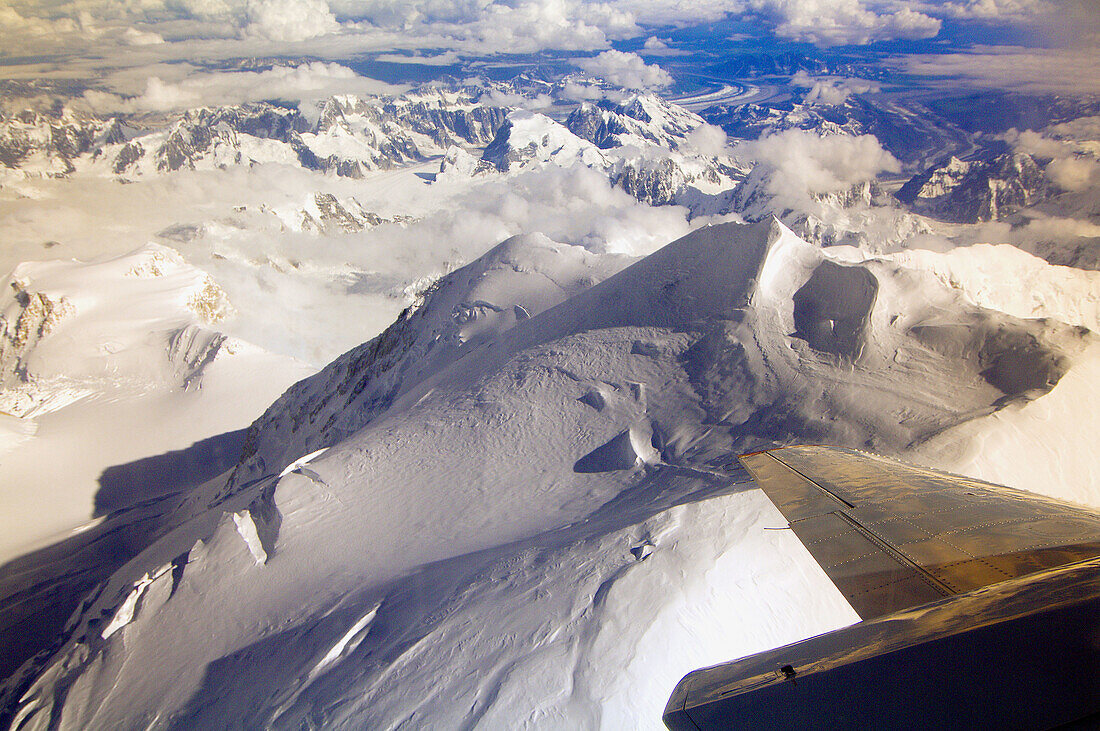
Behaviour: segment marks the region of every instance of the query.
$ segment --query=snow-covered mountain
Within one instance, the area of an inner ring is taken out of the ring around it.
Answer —
[[[655,726],[667,693],[684,670],[839,626],[856,619],[793,538],[760,529],[779,520],[758,494],[740,493],[736,453],[779,442],[822,441],[920,457],[946,468],[966,464],[973,475],[1011,468],[1019,486],[1100,503],[1094,464],[1053,459],[1054,452],[1089,452],[1099,410],[1094,386],[1100,343],[1088,328],[1097,318],[1052,295],[1069,287],[1077,303],[1100,285],[1091,272],[1073,278],[1020,252],[871,258],[855,249],[821,250],[773,220],[705,227],[632,264],[531,237],[512,239],[446,279],[386,332],[294,387],[253,426],[243,459],[228,482],[213,481],[190,492],[179,508],[190,517],[142,551],[81,604],[60,644],[31,661],[5,686],[15,728],[222,725],[227,717],[243,726],[357,728],[427,722],[439,726]],[[989,270],[1029,271],[1038,299],[1021,302],[1016,283]],[[988,438],[997,443],[998,466],[968,449]],[[1051,415],[1073,429],[1050,430]]]
[[[604,167],[608,162],[596,145],[575,135],[567,128],[544,115],[520,109],[510,113],[492,141],[485,149],[480,160],[503,172],[541,163],[549,163],[565,167],[575,164],[580,164],[590,167]],[[447,171],[445,166],[440,172]]]
[[[197,168],[215,168],[273,162],[360,178],[366,171],[388,168],[438,155],[452,145],[483,146],[489,142],[504,119],[506,109],[477,101],[484,90],[428,86],[398,96],[357,97],[348,95],[327,98],[308,116],[301,111],[267,103],[194,109],[164,123],[149,117],[131,120],[128,126],[115,116],[106,120],[66,113],[55,119],[32,111],[0,118],[0,165],[26,173],[67,175],[81,168],[126,178]]]
[[[706,123],[689,111],[651,95],[635,95],[619,103],[583,104],[575,109],[562,124],[543,114],[522,110],[511,112],[479,159],[462,149],[451,148],[441,164],[440,174],[448,179],[527,170],[540,167],[581,165],[606,172],[610,182],[643,203],[654,205],[678,204],[716,214],[720,206],[709,199],[735,186],[744,173],[729,156],[699,153],[690,137]]]
[[[974,149],[971,135],[957,125],[918,102],[852,94],[837,104],[818,104],[801,101],[788,101],[771,104],[720,104],[700,110],[700,115],[708,122],[723,128],[732,138],[755,139],[791,129],[811,131],[822,134],[874,135],[887,150],[907,165],[927,167],[947,153],[963,153]]]
[[[89,116],[66,113],[58,116],[49,116],[29,109],[9,116],[0,114],[0,166],[12,169],[20,169],[28,173],[61,176],[74,172],[77,159],[109,145],[118,145],[125,141],[127,134],[125,126],[115,118],[103,120]]]
[[[227,315],[231,305],[212,278],[186,264],[175,251],[152,243],[132,255],[88,264],[60,261],[23,263],[14,269],[4,288],[6,295],[0,314],[0,411],[22,417],[49,413],[84,398],[130,385],[144,375],[147,388],[162,383],[171,387],[198,387],[204,368],[213,362],[226,339],[209,328]]]
[[[737,212],[746,221],[761,221],[774,216],[806,240],[821,246],[851,245],[870,251],[891,251],[903,247],[912,237],[933,232],[929,221],[904,209],[874,181],[867,180],[830,192],[813,193],[787,190],[777,182],[777,170],[768,164],[754,165],[741,184],[724,196],[723,209]]]
[[[650,94],[632,96],[620,102],[605,100],[598,103],[585,102],[571,113],[564,124],[575,135],[590,142],[603,149],[632,145],[640,147],[655,145],[671,150],[676,150],[687,143],[687,136],[705,123],[701,117],[683,108]]]

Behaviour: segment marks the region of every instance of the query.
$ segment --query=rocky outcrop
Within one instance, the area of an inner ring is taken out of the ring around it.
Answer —
[[[944,163],[927,169],[911,178],[897,193],[897,198],[919,212],[945,220],[962,223],[993,221],[1019,209],[1039,202],[1050,194],[1050,187],[1042,168],[1029,154],[1016,153],[1001,155],[988,161],[965,161],[952,157]]]

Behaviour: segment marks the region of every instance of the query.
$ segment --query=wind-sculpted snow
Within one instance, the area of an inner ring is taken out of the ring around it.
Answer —
[[[539,235],[526,235],[504,241],[476,261],[440,279],[431,286],[418,306],[407,310],[379,336],[339,357],[314,378],[293,387],[251,428],[242,462],[228,483],[228,490],[279,470],[304,453],[331,446],[387,410],[397,397],[457,358],[473,344],[491,341],[498,333],[596,283],[628,262],[627,257],[594,255],[581,248],[556,244]]]
[[[253,426],[247,453],[225,490],[212,482],[188,503],[195,515],[125,565],[74,614],[65,643],[9,681],[5,698],[17,728],[217,726],[232,717],[246,727],[549,726],[579,727],[656,725],[666,695],[683,670],[806,636],[855,620],[813,563],[784,532],[760,530],[781,520],[757,494],[744,494],[735,454],[775,443],[822,441],[905,455],[921,444],[940,445],[938,467],[954,467],[941,444],[994,433],[1018,466],[1042,462],[1049,445],[1028,415],[1050,403],[1078,405],[1078,434],[1060,448],[1088,450],[1100,408],[1095,390],[1076,370],[1096,361],[1097,338],[1083,328],[982,309],[966,294],[973,275],[946,285],[931,265],[812,247],[774,220],[704,227],[615,273],[625,263],[533,237],[514,238],[447,278],[382,335],[294,387]],[[1080,481],[1039,486],[1072,498]]]

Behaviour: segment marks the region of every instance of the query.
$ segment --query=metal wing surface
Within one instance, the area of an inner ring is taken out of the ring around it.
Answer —
[[[849,449],[819,446],[797,446],[755,453],[739,458],[756,482],[781,511],[794,532],[863,619],[877,617],[1028,574],[1100,556],[1100,515],[1090,509],[1035,494],[919,467]]]

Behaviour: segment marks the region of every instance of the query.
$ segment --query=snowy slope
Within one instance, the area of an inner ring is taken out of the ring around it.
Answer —
[[[925,265],[821,251],[774,221],[703,228],[628,267],[536,238],[514,239],[457,273],[385,334],[292,389],[258,424],[228,490],[215,481],[195,492],[186,509],[197,515],[123,566],[74,618],[67,640],[47,661],[29,664],[8,686],[18,728],[150,726],[389,728],[410,725],[587,728],[655,725],[667,694],[683,671],[827,630],[856,618],[792,536],[772,530],[783,521],[758,492],[746,492],[736,453],[775,442],[822,441],[903,454],[936,438],[968,443],[998,428],[988,420],[1057,400],[1077,402],[1079,433],[1056,447],[1088,451],[1098,409],[1090,382],[1075,377],[1099,361],[1097,338],[1085,329],[1048,320],[1028,320],[977,305],[964,284],[948,286]],[[1042,430],[1024,420],[1010,438],[1051,448]],[[1044,485],[1066,497],[1088,495],[1093,485]]]
[[[105,472],[246,426],[266,404],[292,382],[310,373],[302,364],[263,352],[254,346],[218,332],[216,324],[232,311],[227,298],[210,276],[186,263],[179,254],[167,247],[150,244],[130,254],[92,262],[54,260],[19,264],[8,278],[0,306],[0,410],[10,417],[3,424],[23,440],[9,438],[0,466],[4,508],[0,554],[4,558],[58,532],[82,526],[94,517],[166,491],[152,483],[140,489],[126,480],[114,483],[118,496],[107,497]]]

